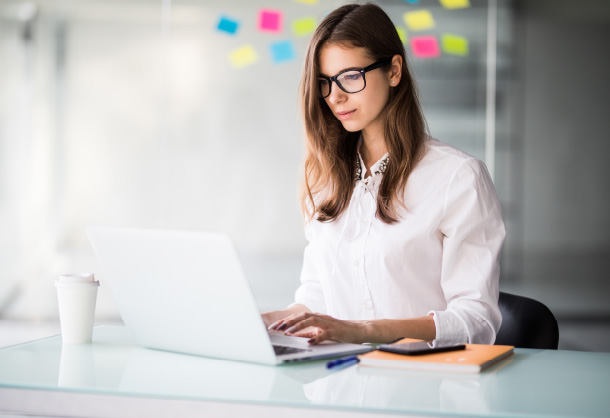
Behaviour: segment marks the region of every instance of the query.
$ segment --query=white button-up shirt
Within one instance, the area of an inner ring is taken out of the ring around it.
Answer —
[[[357,182],[348,207],[339,218],[331,222],[312,221],[306,224],[305,233],[309,243],[305,250],[300,286],[296,292],[295,302],[307,306],[310,310],[346,320],[405,319],[433,314],[436,328],[437,343],[493,343],[502,320],[498,306],[499,278],[499,255],[505,235],[501,212],[492,181],[484,164],[470,155],[428,136],[425,142],[425,154],[411,174],[404,191],[404,202],[407,209],[399,208],[399,222],[390,225],[382,222],[376,215],[376,200],[386,155],[371,167],[372,176],[363,179],[366,169],[360,157],[362,177]]]

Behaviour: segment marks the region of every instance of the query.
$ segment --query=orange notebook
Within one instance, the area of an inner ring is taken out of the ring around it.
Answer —
[[[361,366],[430,371],[450,372],[459,373],[478,373],[487,367],[513,354],[514,346],[472,344],[466,344],[466,350],[461,350],[426,354],[411,356],[379,351],[374,351],[358,356]],[[404,338],[396,343],[404,343],[421,341],[408,338]]]

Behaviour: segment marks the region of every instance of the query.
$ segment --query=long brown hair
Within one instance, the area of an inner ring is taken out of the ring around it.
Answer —
[[[383,222],[390,224],[398,220],[397,205],[405,207],[399,193],[404,190],[408,177],[419,160],[427,128],[413,78],[407,65],[405,49],[393,23],[384,11],[374,3],[345,5],[328,14],[316,29],[308,46],[300,87],[301,104],[306,133],[306,151],[303,182],[301,188],[301,207],[308,219],[315,218],[320,221],[332,221],[339,217],[349,204],[354,185],[356,149],[360,132],[348,132],[319,95],[318,85],[319,69],[319,53],[325,45],[336,44],[365,48],[374,60],[397,55],[402,55],[402,76],[398,85],[390,89],[390,96],[382,115],[385,142],[389,155],[389,160],[380,185],[377,200],[377,214]]]

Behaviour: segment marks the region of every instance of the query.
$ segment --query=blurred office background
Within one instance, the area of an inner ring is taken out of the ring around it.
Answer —
[[[60,331],[53,281],[60,273],[92,271],[102,280],[95,322],[116,323],[121,320],[85,235],[86,225],[226,231],[235,239],[261,311],[289,305],[298,284],[304,240],[297,192],[304,139],[298,109],[297,90],[307,42],[316,23],[344,1],[328,0],[209,1],[195,0],[0,0],[0,346]],[[551,308],[560,323],[560,349],[610,351],[610,216],[610,165],[605,161],[610,152],[609,81],[610,3],[605,1],[527,0],[379,0],[402,34],[418,83],[432,135],[485,161],[493,175],[509,232],[502,255],[501,290],[536,298]],[[260,24],[261,10],[270,18]]]

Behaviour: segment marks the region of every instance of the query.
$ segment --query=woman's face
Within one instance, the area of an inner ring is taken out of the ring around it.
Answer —
[[[365,74],[366,86],[363,90],[356,93],[347,93],[337,86],[335,82],[331,83],[330,94],[324,99],[335,116],[347,131],[354,132],[362,130],[365,135],[369,134],[375,135],[381,131],[381,115],[389,99],[391,83],[390,78],[391,71],[380,68],[369,71]],[[366,48],[356,47],[349,47],[337,44],[327,44],[321,49],[319,57],[320,75],[330,77],[334,76],[347,69],[361,69],[370,65],[375,61],[367,53]]]

